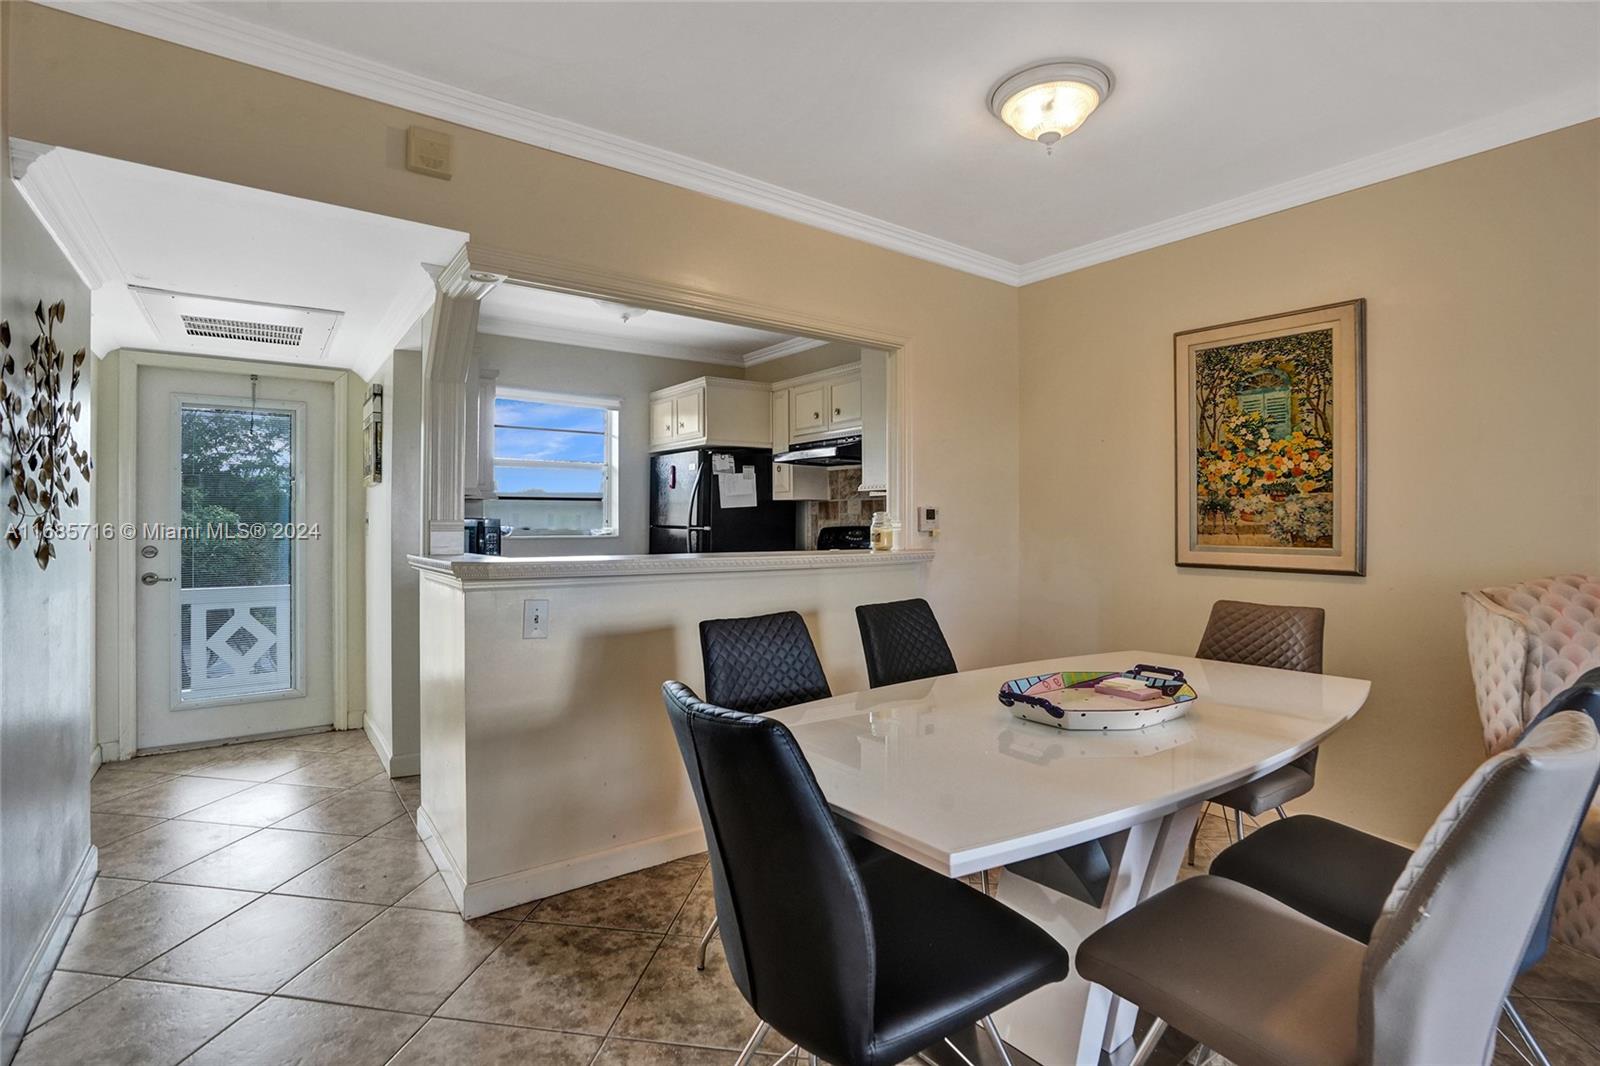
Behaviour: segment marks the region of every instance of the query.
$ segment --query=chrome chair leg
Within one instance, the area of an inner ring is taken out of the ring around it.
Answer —
[[[1550,1066],[1550,1062],[1520,1014],[1509,997],[1504,1001],[1503,1008],[1522,1040],[1537,1062],[1539,1066]]]
[[[1161,1039],[1168,1027],[1167,1023],[1157,1016],[1153,1021],[1150,1027],[1137,1046],[1129,1066],[1146,1066],[1153,1055]]]
[[[1288,816],[1283,806],[1278,804],[1274,809],[1278,815],[1280,819],[1286,819]]]
[[[699,942],[697,956],[696,967],[697,971],[704,971],[706,967],[707,954],[710,942],[719,931],[719,921],[718,917],[714,917],[704,932]]]
[[[778,1058],[771,1063],[770,1066],[782,1066],[793,1057],[797,1063],[801,1052],[799,1046],[794,1044]]]
[[[753,1061],[757,1050],[770,1030],[769,1024],[763,1021],[759,1023],[757,1027],[744,1046],[735,1062],[734,1066],[746,1066]]]
[[[819,1059],[818,1055],[814,1053],[809,1053],[809,1066],[819,1066]]]
[[[993,1021],[992,1016],[986,1015],[980,1021],[980,1025],[988,1034],[998,1054],[1003,1066],[1013,1066],[1008,1050]]]
[[[1242,841],[1244,834],[1244,812],[1240,809],[1234,808],[1234,820],[1237,840]]]

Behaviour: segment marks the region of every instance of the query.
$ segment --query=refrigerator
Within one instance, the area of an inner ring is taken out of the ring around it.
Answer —
[[[773,500],[771,450],[752,448],[704,448],[652,455],[650,553],[655,554],[792,550],[796,548],[795,504]],[[747,493],[742,500],[736,491],[749,483],[740,481],[745,470],[754,470],[755,489],[753,506],[737,506],[749,498]],[[720,470],[733,472],[732,489],[725,498]]]

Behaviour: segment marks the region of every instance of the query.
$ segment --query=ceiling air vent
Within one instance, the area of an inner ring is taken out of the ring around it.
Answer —
[[[343,312],[322,309],[211,297],[129,286],[156,335],[156,344],[162,348],[205,354],[298,361],[325,360]]]

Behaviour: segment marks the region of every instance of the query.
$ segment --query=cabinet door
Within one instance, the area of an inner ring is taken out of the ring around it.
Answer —
[[[775,500],[784,500],[792,498],[793,488],[793,467],[787,464],[775,463],[773,467],[773,482],[772,495]]]
[[[825,407],[827,398],[825,385],[817,385],[800,387],[792,390],[791,419],[791,432],[795,433],[806,432],[821,429],[826,424]]]
[[[829,399],[827,418],[830,426],[849,425],[859,425],[862,417],[861,404],[861,383],[858,375],[848,379],[830,384],[828,389]]]
[[[665,443],[672,441],[676,435],[674,401],[669,398],[652,401],[650,405],[650,430],[649,439],[652,444]]]
[[[704,391],[698,389],[678,395],[675,399],[676,425],[676,437],[681,438],[699,437],[704,434],[703,421]]]

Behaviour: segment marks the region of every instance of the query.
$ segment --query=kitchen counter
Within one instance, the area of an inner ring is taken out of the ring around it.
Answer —
[[[631,577],[704,573],[734,573],[859,568],[929,563],[935,554],[930,550],[875,552],[864,550],[768,552],[524,557],[476,555],[447,556],[408,556],[408,561],[420,572],[448,577],[464,583],[582,578]]]
[[[705,845],[696,807],[662,702],[661,684],[673,678],[703,692],[700,621],[795,610],[804,618],[831,686],[838,692],[867,688],[856,606],[924,596],[934,552],[845,550],[662,555],[408,557],[418,576],[421,800],[417,826],[455,903],[468,919],[699,852]]]

